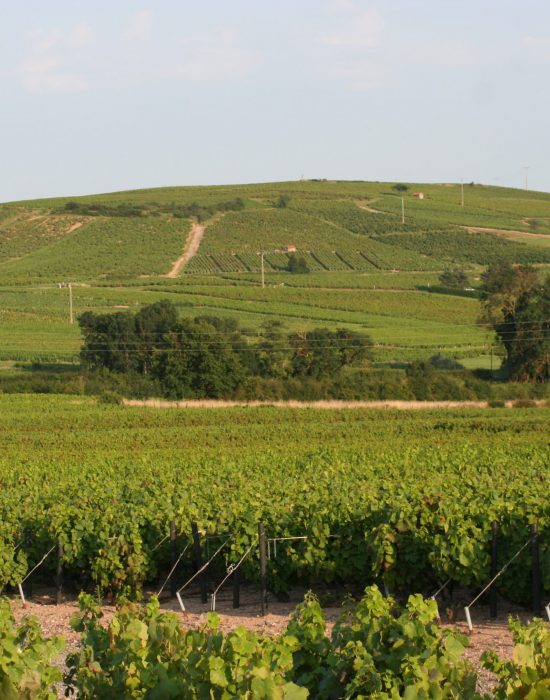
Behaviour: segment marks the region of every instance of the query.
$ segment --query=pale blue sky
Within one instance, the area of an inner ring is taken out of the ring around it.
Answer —
[[[161,185],[254,182],[320,177],[346,179],[424,181],[471,181],[523,187],[526,165],[530,165],[529,186],[550,192],[550,0],[175,0],[0,0],[0,92],[1,138],[0,201],[42,196],[71,195]]]

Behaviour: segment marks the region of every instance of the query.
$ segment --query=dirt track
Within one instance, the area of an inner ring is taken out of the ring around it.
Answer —
[[[205,231],[205,227],[197,222],[192,222],[190,231],[187,238],[183,254],[175,261],[171,269],[165,276],[169,278],[174,278],[178,277],[182,270],[189,260],[197,254],[202,239]]]
[[[280,408],[290,408],[343,409],[395,409],[400,410],[423,409],[449,409],[472,408],[487,408],[487,401],[351,401],[324,400],[307,402],[294,400],[280,401],[241,401],[208,399],[171,401],[158,399],[137,400],[124,398],[123,403],[127,406],[146,406],[154,408],[216,408],[239,407],[253,407],[270,406]]]
[[[378,410],[383,409],[402,410],[458,409],[489,408],[488,401],[402,401],[398,400],[376,401],[344,401],[332,400],[306,401],[291,400],[281,401],[260,400],[248,401],[208,399],[187,399],[176,401],[157,399],[140,400],[136,399],[123,399],[123,405],[131,407],[172,408],[211,408],[254,407],[268,407],[298,409],[308,408],[329,410],[350,409],[363,409]],[[543,400],[533,401],[533,405],[540,408],[546,406],[547,402]],[[514,401],[505,401],[505,408],[513,408]]]
[[[465,226],[464,228],[470,232],[491,233],[505,237],[515,236],[520,235],[527,238],[542,239],[546,239],[550,238],[550,234],[545,234],[537,233],[515,230],[477,227]]]

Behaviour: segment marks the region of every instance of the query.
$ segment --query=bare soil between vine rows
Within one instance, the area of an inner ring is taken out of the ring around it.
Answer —
[[[481,667],[480,655],[489,648],[495,651],[503,658],[512,658],[512,638],[507,626],[508,616],[513,615],[526,622],[533,617],[524,609],[499,600],[499,614],[497,619],[491,621],[487,605],[475,606],[471,611],[474,630],[469,633],[462,609],[455,606],[457,622],[449,621],[442,605],[442,626],[452,627],[469,637],[470,645],[466,651],[466,655],[478,672],[480,692],[489,692],[494,684],[494,676]],[[235,610],[232,606],[232,593],[230,588],[219,593],[216,603],[216,611],[220,617],[221,628],[225,633],[240,626],[252,631],[276,635],[284,629],[290,616],[302,598],[304,591],[294,592],[289,602],[281,602],[270,597],[267,614],[261,617],[259,592],[245,587],[241,591],[241,606]],[[60,605],[55,605],[55,592],[51,589],[38,590],[27,600],[25,608],[18,597],[11,596],[11,606],[17,622],[26,616],[35,616],[45,636],[59,635],[65,638],[68,646],[58,662],[61,666],[66,653],[78,649],[79,635],[70,628],[70,617],[78,611],[78,601],[76,595],[66,595]],[[184,627],[196,629],[205,624],[211,604],[201,604],[198,592],[184,598],[186,613],[182,612],[176,599],[162,598],[161,605],[163,610],[177,613]],[[331,605],[323,608],[329,634],[341,611],[340,605]],[[115,611],[115,606],[106,604],[103,608],[105,624],[109,622]]]

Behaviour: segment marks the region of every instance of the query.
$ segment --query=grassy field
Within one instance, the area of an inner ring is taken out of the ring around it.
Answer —
[[[460,206],[460,185],[410,184],[404,193],[397,192],[390,183],[318,181],[208,187],[173,187],[114,193],[72,199],[64,198],[0,204],[0,358],[18,360],[74,358],[80,344],[78,328],[68,322],[68,291],[58,283],[72,281],[75,316],[86,310],[111,311],[136,308],[168,296],[185,316],[208,314],[236,318],[252,332],[267,320],[280,319],[287,330],[306,330],[315,326],[346,327],[370,333],[375,343],[375,359],[382,361],[404,361],[441,352],[483,365],[491,345],[492,335],[478,323],[480,308],[477,298],[435,292],[441,270],[458,265],[467,271],[472,287],[478,286],[480,273],[487,264],[500,259],[537,264],[543,273],[550,264],[550,194],[465,184],[465,207]],[[181,208],[193,205],[218,212],[204,222],[206,229],[198,251],[175,281],[164,277],[184,249],[192,220],[181,216]],[[289,256],[283,251],[292,243],[305,258],[311,274],[293,275],[285,271]],[[104,209],[96,216],[65,208],[73,200],[78,206],[101,205]],[[242,198],[241,211],[219,211],[235,198]],[[261,261],[258,252],[265,251],[265,289],[261,288]],[[119,206],[134,207],[133,215],[120,216]],[[405,223],[401,223],[401,195],[405,203]],[[489,228],[495,231],[470,231],[463,227]],[[412,195],[419,190],[426,195],[422,201]]]

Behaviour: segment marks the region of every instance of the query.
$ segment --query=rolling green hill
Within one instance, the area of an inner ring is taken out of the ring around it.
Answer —
[[[73,198],[34,200],[0,205],[0,358],[7,360],[68,359],[77,355],[80,341],[77,325],[68,323],[68,290],[58,284],[72,281],[74,311],[134,308],[169,296],[183,315],[237,316],[251,332],[267,320],[277,318],[289,329],[345,326],[372,334],[378,361],[404,361],[440,352],[464,359],[487,355],[493,335],[477,323],[480,310],[475,292],[443,293],[438,288],[438,273],[451,266],[465,269],[474,288],[485,265],[500,260],[550,267],[550,194],[465,184],[462,207],[460,185],[409,184],[403,192],[390,183],[315,181],[250,185],[158,188]],[[289,245],[305,259],[311,273],[297,275],[286,272]],[[196,251],[173,268],[193,239]],[[261,288],[261,251],[264,255],[265,288]],[[406,216],[402,222],[402,197]]]

